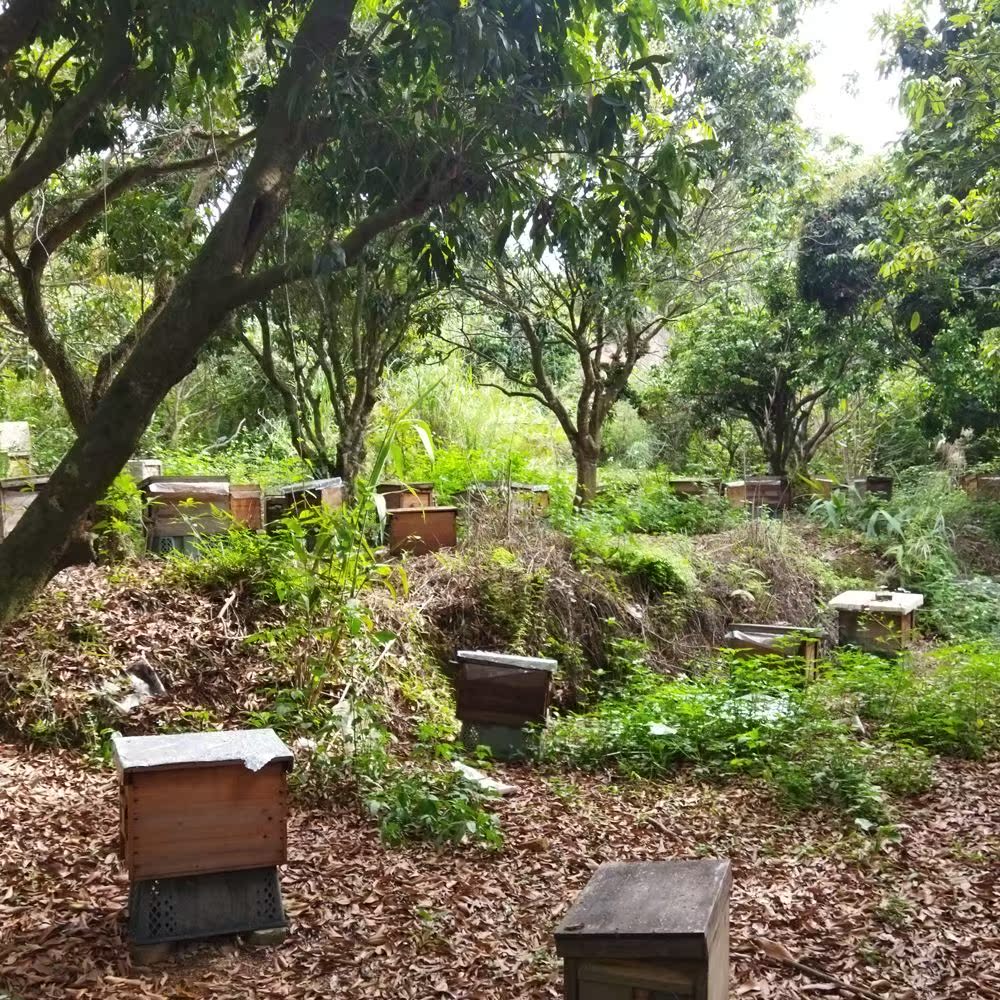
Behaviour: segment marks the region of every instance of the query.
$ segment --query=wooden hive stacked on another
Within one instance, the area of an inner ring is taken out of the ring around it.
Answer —
[[[121,855],[131,882],[129,921],[131,940],[143,944],[285,925],[275,867],[287,861],[287,774],[292,762],[291,752],[271,729],[113,738],[113,753],[119,776]]]
[[[729,862],[723,860],[602,863],[555,931],[557,952],[564,960],[564,998],[571,1000],[729,1000],[729,898],[732,881]]]
[[[499,758],[519,757],[531,752],[533,741],[528,727],[545,723],[549,703],[552,675],[558,664],[555,660],[482,651],[461,650],[457,652],[458,668],[456,680],[456,714],[462,725],[463,741],[468,745],[486,745]]]
[[[376,487],[377,494],[383,498],[386,510],[413,509],[432,507],[434,503],[434,489],[432,483],[416,483],[406,484],[399,482],[383,482]]]
[[[35,499],[41,486],[48,482],[48,477],[38,476],[26,476],[0,480],[0,540],[7,537]]]
[[[192,476],[188,477],[150,477],[139,485],[145,499],[144,517],[150,549],[163,553],[178,549],[192,554],[195,550],[194,543],[199,536],[225,532],[231,525],[230,483],[224,477]]]

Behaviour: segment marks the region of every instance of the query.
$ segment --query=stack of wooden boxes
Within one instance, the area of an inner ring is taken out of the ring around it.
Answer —
[[[179,940],[286,927],[276,867],[287,860],[287,773],[292,764],[292,753],[271,729],[131,737],[113,736],[112,747],[119,778],[120,852],[130,877],[129,934],[132,945],[147,946]]]
[[[395,482],[379,484],[377,491],[385,506],[387,540],[390,551],[394,554],[405,552],[418,555],[453,547],[457,544],[457,507],[435,505],[433,483],[406,484]]]

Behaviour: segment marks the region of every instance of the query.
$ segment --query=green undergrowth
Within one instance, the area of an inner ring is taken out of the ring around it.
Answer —
[[[891,661],[845,652],[825,668],[818,682],[806,685],[800,663],[781,659],[728,659],[698,676],[667,680],[637,665],[628,686],[589,714],[561,717],[547,731],[543,754],[548,763],[588,770],[612,769],[633,776],[660,777],[685,764],[716,780],[745,774],[766,781],[784,802],[800,808],[829,807],[847,814],[862,830],[890,831],[893,819],[892,797],[922,792],[932,784],[932,753],[976,758],[1000,746],[1000,661],[995,647],[963,646],[940,650],[920,665],[906,659]]]

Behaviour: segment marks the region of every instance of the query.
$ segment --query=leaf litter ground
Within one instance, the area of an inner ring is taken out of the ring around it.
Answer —
[[[933,791],[899,806],[903,841],[877,847],[822,814],[790,814],[753,783],[712,786],[684,773],[672,781],[610,784],[607,779],[498,766],[495,775],[520,787],[519,795],[496,803],[507,841],[500,853],[419,845],[387,849],[370,821],[350,805],[292,812],[289,861],[281,876],[292,931],[285,944],[253,950],[237,938],[184,946],[163,966],[132,967],[123,934],[127,879],[117,859],[116,775],[67,750],[35,750],[0,742],[0,992],[18,1000],[58,998],[376,998],[408,1000],[537,1000],[562,996],[551,929],[601,861],[720,856],[733,860],[732,996],[776,999],[852,995],[843,984],[892,1000],[1000,1000],[1000,762],[941,762]],[[175,694],[155,715],[197,704],[233,705],[232,694],[266,667],[239,650],[239,631],[216,600],[149,587],[112,585],[98,571],[83,571],[77,582],[6,637],[1,657],[6,666],[36,659],[38,634],[56,651],[50,670],[61,688],[79,687],[82,673],[111,674],[107,661],[152,652],[170,676]],[[50,626],[57,619],[90,636],[88,622],[100,621],[107,644],[69,641]],[[841,983],[825,982],[776,960],[776,954],[821,967]]]

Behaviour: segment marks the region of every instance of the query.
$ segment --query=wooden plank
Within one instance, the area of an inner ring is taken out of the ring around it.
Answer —
[[[178,852],[167,855],[146,856],[141,853],[134,854],[129,876],[134,880],[175,877],[226,871],[235,871],[283,864],[288,860],[284,845],[274,845],[273,849],[266,851],[255,846],[248,848],[235,847],[225,852]]]

